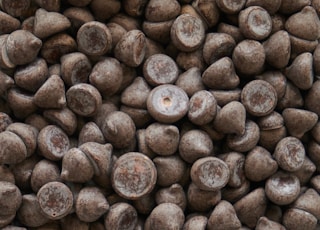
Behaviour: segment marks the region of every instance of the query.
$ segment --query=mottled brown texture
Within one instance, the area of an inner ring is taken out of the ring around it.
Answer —
[[[173,85],[165,84],[156,87],[150,92],[147,101],[147,108],[149,112],[153,118],[160,122],[167,123],[171,123],[175,122],[179,120],[187,114],[189,103],[189,99],[186,93],[180,88]]]
[[[317,122],[318,118],[318,116],[316,113],[306,110],[291,108],[285,108],[287,109],[283,110],[282,114],[284,121],[285,127],[286,125],[287,130],[290,135],[295,137],[300,138],[307,132],[313,128]]]
[[[77,33],[77,36],[78,50],[88,55],[92,55],[94,56],[107,54],[106,53],[111,50],[112,40],[111,32],[110,31],[106,25],[100,22],[95,21],[91,21],[83,24],[79,29]]]
[[[287,229],[298,230],[303,230],[316,229],[317,222],[317,218],[313,215],[305,211],[299,209],[293,208],[287,210],[286,211],[283,216],[283,224]]]
[[[166,156],[174,154],[178,149],[180,137],[179,129],[175,126],[173,125],[169,125],[158,123],[153,123],[146,128],[146,142],[148,146],[151,150],[159,155],[164,156]]]
[[[46,109],[61,109],[66,106],[67,101],[66,100],[65,88],[64,83],[60,76],[56,75],[51,75],[41,86],[37,91],[33,97],[33,101],[38,107]]]
[[[245,179],[245,175],[244,168],[245,158],[244,154],[236,152],[228,152],[217,156],[221,159],[227,164],[230,172],[230,178],[229,176],[228,186],[236,188],[241,186],[244,182],[246,178]]]
[[[86,222],[93,222],[99,219],[102,215],[108,211],[109,207],[107,200],[101,190],[97,187],[83,187],[85,188],[81,189],[77,197],[75,205],[75,210],[78,217],[81,221]]]
[[[259,146],[257,146],[251,150],[247,155],[244,164],[244,171],[246,176],[249,180],[257,182],[258,181],[262,181],[273,175],[278,170],[278,166],[277,162],[273,159],[271,153],[264,148]]]
[[[187,200],[185,192],[183,188],[180,184],[173,184],[169,187],[159,189],[155,195],[155,200],[157,204],[158,205],[162,203],[172,203],[177,205],[184,211],[186,208],[187,204]]]
[[[23,16],[30,6],[31,2],[30,0],[4,0],[2,1],[1,1],[0,5],[3,11],[4,11],[14,17],[18,17]]]
[[[57,63],[60,61],[61,56],[62,56],[69,53],[74,52],[77,50],[77,46],[76,42],[73,37],[65,33],[61,33],[53,36],[46,40],[43,44],[40,52],[42,57],[50,64]]]
[[[90,62],[88,58],[85,54],[78,52],[73,52],[75,53],[71,53],[63,55],[60,60],[61,64],[61,76],[67,86],[71,86],[80,83],[86,83],[88,80],[89,75],[92,67]]]
[[[236,212],[234,208],[231,203],[227,202],[229,201],[221,200],[215,207],[208,220],[208,225],[207,225],[209,230],[215,229],[218,230],[228,230],[237,229],[241,227],[241,223],[236,214]]]
[[[152,86],[156,86],[164,84],[170,84],[174,83],[177,79],[178,78],[179,70],[177,65],[172,58],[167,55],[163,54],[156,54],[151,56],[144,62],[143,69],[143,74],[146,81]]]
[[[15,214],[18,209],[20,206],[22,201],[22,197],[21,192],[18,187],[10,182],[5,181],[1,181],[0,184],[0,192],[1,196],[0,205],[0,211],[2,216]]]
[[[54,161],[61,160],[64,155],[69,148],[70,144],[69,139],[65,132],[61,129],[58,127],[54,125],[49,125],[45,127],[39,132],[38,139],[38,147],[41,154],[42,155],[46,158]]]
[[[123,197],[130,200],[134,200],[140,198],[144,195],[148,194],[152,191],[154,187],[156,182],[157,172],[156,168],[153,162],[148,158],[142,154],[137,152],[130,152],[121,156],[115,163],[113,167],[111,176],[112,180],[112,186],[117,193],[118,194]]]
[[[62,108],[64,109],[46,109],[43,113],[44,118],[48,120],[49,122],[54,124],[61,128],[67,135],[71,135],[75,133],[78,123],[77,117],[74,112],[67,107]]]
[[[170,230],[177,229],[181,229],[185,220],[185,217],[183,212],[181,208],[175,204],[171,203],[162,203],[155,207],[151,213],[148,217],[145,223],[144,228],[146,230],[166,229]]]
[[[166,156],[156,156],[153,160],[154,163],[156,167],[157,173],[157,179],[156,183],[161,186],[163,187],[167,187],[175,183],[177,183],[181,181],[186,173],[187,173],[187,166],[186,162],[182,160],[179,156],[175,154],[176,155]]]
[[[93,177],[94,173],[94,167],[90,160],[82,150],[78,148],[70,148],[64,155],[62,159],[62,164],[61,173],[60,175],[62,180],[70,182],[79,183],[84,183],[89,181]],[[81,168],[81,171],[78,170]]]
[[[196,67],[192,67],[187,70],[179,75],[175,83],[175,85],[179,87],[185,91],[189,97],[190,97],[198,91],[206,89],[202,81],[201,76],[201,72],[199,68]]]
[[[56,181],[60,181],[60,171],[59,166],[55,163],[51,161],[45,159],[40,161],[34,166],[31,177],[30,182],[32,190],[36,193],[43,185],[49,182]]]
[[[145,10],[145,16],[146,20],[153,22],[161,22],[170,20],[175,18],[179,15],[181,8],[180,3],[176,0],[164,0],[166,1],[160,0],[150,0],[147,4]]]
[[[277,104],[277,100],[278,100],[276,91],[272,85],[266,81],[262,80],[253,80],[244,86],[241,93],[241,101],[245,107],[247,112],[255,116],[264,116],[270,114],[275,108]]]
[[[299,12],[290,16],[287,20],[285,24],[285,27],[288,32],[294,36],[304,39],[312,41],[318,39],[320,35],[320,21],[316,12],[315,9],[310,6],[306,6]],[[305,25],[308,24],[308,27],[303,27],[303,25]]]
[[[244,0],[237,1],[231,0],[233,1],[227,0],[217,0],[216,2],[221,11],[228,14],[235,14],[240,12],[241,10],[245,5],[246,1]]]
[[[108,96],[110,96],[116,93],[119,89],[123,80],[123,70],[121,66],[119,61],[117,59],[110,57],[106,57],[94,65],[92,70],[89,76],[89,82],[98,89],[101,94]]]
[[[205,28],[203,22],[198,18],[188,14],[182,14],[175,19],[171,27],[170,35],[172,43],[180,50],[185,52],[189,52],[197,50],[203,43],[205,39]]]
[[[265,192],[263,188],[257,188],[248,193],[242,198],[234,204],[234,208],[240,221],[244,224],[251,228],[255,227],[259,218],[264,215],[265,212],[267,207],[267,199],[265,195]],[[251,210],[255,210],[254,212]]]
[[[291,80],[293,84],[297,87],[302,90],[307,90],[311,88],[313,84],[314,79],[313,68],[313,61],[312,54],[308,52],[305,52],[296,57],[293,61],[291,65],[286,68],[285,73],[286,77],[290,80]]]
[[[242,135],[245,133],[246,115],[245,107],[240,102],[236,101],[232,101],[230,102],[220,109],[218,109],[217,114],[215,120],[214,118],[213,126],[216,131],[221,132],[224,134],[233,134]]]
[[[280,140],[276,146],[273,156],[278,163],[281,168],[287,171],[292,172],[299,170],[302,166],[303,163],[305,159],[305,149],[301,141],[295,137],[289,136]]]
[[[78,84],[73,86],[67,90],[66,94],[67,104],[70,109],[77,114],[83,116],[88,117],[92,116],[96,114],[98,109],[101,105],[102,103],[102,99],[101,95],[97,89],[93,86],[89,84],[84,83],[80,83]]]
[[[6,13],[2,11],[0,11],[0,19],[1,17],[0,24],[0,34],[7,34],[12,32],[16,30],[20,27],[20,23],[21,24],[19,20]]]
[[[230,90],[234,89],[239,85],[240,81],[240,79],[237,74],[235,70],[233,62],[232,62],[231,58],[228,57],[224,57],[212,63],[202,74],[202,79],[203,83],[211,89],[226,90]]]
[[[49,220],[42,212],[36,195],[34,194],[24,194],[22,197],[22,202],[20,207],[17,213],[17,219],[23,224],[29,227],[38,227],[48,222]]]
[[[273,34],[264,42],[263,41],[263,46],[265,50],[266,56],[266,62],[267,62],[274,67],[278,69],[284,68],[288,65],[291,53],[291,46],[289,33],[283,30],[280,30]]]
[[[221,198],[221,190],[213,191],[207,191],[199,189],[195,184],[191,182],[188,187],[187,193],[188,207],[193,211],[201,212],[205,212],[209,210],[218,203],[220,202]]]
[[[253,75],[258,74],[262,71],[266,56],[265,51],[261,43],[257,41],[253,40],[244,40],[239,43],[236,46],[233,52],[232,57],[233,64],[235,65],[237,71],[238,71],[243,74],[248,75]]]
[[[265,189],[266,195],[270,201],[271,200],[274,203],[278,205],[285,205],[289,204],[295,200],[299,195],[300,191],[300,183],[298,178],[292,174],[290,174],[286,172],[279,171],[270,177],[269,177],[267,181],[266,180]]]
[[[1,145],[0,154],[0,160],[1,164],[16,164],[22,162],[27,156],[27,148],[25,144],[21,138],[16,134],[10,131],[4,131],[0,133],[0,147]]]
[[[105,139],[109,142],[116,148],[124,148],[129,146],[135,138],[135,134],[136,128],[133,121],[130,117],[130,116],[123,112],[119,111],[115,111],[106,115],[102,122],[101,129],[101,130],[104,135]]]
[[[182,135],[179,144],[179,153],[182,159],[189,163],[192,163],[198,159],[204,157],[208,156],[213,153],[213,143],[209,135],[205,132],[201,130],[194,129],[189,131],[188,131]]]
[[[138,214],[135,208],[131,205],[127,203],[121,202],[119,202],[111,206],[107,214],[104,218],[104,224],[112,229],[119,229],[134,230],[136,225],[137,225],[138,219]]]
[[[38,38],[42,39],[63,31],[67,29],[71,26],[71,22],[62,14],[55,12],[49,12],[42,8],[40,8],[36,11],[35,15],[33,32]],[[46,29],[49,28],[51,29]]]
[[[68,215],[72,208],[73,202],[73,195],[70,189],[64,184],[60,182],[49,182],[41,187],[37,194],[38,201],[40,206],[41,210],[46,217],[52,220],[60,219],[65,216]]]
[[[268,37],[271,32],[272,26],[272,21],[270,16],[268,12],[263,8],[259,6],[250,6],[242,10],[239,14],[239,26],[240,30],[244,36],[245,37],[249,39],[262,40],[263,40]]]
[[[25,30],[16,30],[9,35],[6,42],[6,49],[8,57],[11,62],[16,65],[22,65],[27,64],[35,60],[42,45],[42,41],[31,33]]]
[[[124,34],[117,44],[114,49],[114,54],[117,59],[127,65],[131,67],[137,67],[143,62],[145,54],[146,48],[146,38],[143,32],[139,30],[134,30],[129,31],[125,34]]]
[[[190,173],[191,178],[193,182],[198,187],[203,190],[208,191],[216,191],[224,187],[228,183],[230,176],[230,171],[227,164],[223,161],[215,157],[210,156],[204,157],[197,160],[193,163]]]

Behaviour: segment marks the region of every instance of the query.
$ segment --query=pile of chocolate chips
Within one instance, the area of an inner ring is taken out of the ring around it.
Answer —
[[[320,19],[320,0],[67,0],[0,0],[0,228],[6,230],[43,229],[112,230],[148,230],[279,229],[311,230],[320,228],[320,123],[318,119],[320,112]]]

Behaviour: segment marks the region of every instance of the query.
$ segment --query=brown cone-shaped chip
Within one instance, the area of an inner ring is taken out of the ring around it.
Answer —
[[[317,219],[315,216],[308,212],[300,209],[294,208],[289,208],[291,209],[287,209],[283,215],[282,222],[286,229],[303,229],[307,230],[312,229],[316,229],[317,227]]]
[[[196,185],[199,188],[206,191],[216,191],[226,186],[229,180],[230,176],[230,171],[227,164],[223,161],[215,157],[210,156],[208,157],[204,157],[199,159],[194,162],[191,168],[190,175],[192,180]]]
[[[238,135],[234,135],[230,134],[227,136],[226,143],[228,147],[234,151],[241,152],[246,152],[254,148],[258,142],[259,140],[260,135],[260,131],[258,125],[254,122],[250,120],[247,120],[245,126],[245,130],[244,134]]]
[[[33,31],[36,36],[42,39],[65,30],[71,26],[71,24],[67,17],[59,13],[55,12],[48,12],[45,10],[41,8],[40,8],[36,11],[35,16],[34,27],[34,31]]]
[[[257,223],[256,230],[267,230],[271,229],[276,230],[285,230],[285,227],[277,222],[271,220],[266,217],[262,216],[264,217],[260,217]]]
[[[292,59],[296,58],[299,54],[301,54],[305,52],[309,52],[313,53],[316,48],[318,44],[318,40],[311,41],[304,39],[299,38],[292,35],[290,35],[291,51],[291,53],[290,58]]]
[[[42,41],[35,36],[31,33],[25,30],[16,30],[9,35],[5,44],[7,44],[2,47],[2,61],[4,61],[5,54],[7,54],[8,59],[15,65],[23,65],[32,62],[36,57],[42,45]],[[6,47],[6,52],[4,52],[4,47]],[[11,68],[13,67],[12,65]]]
[[[306,152],[304,146],[300,140],[298,138],[290,136],[287,136],[279,141],[276,146],[273,156],[273,158],[277,161],[279,166],[283,169],[289,172],[294,172],[300,169],[304,163],[305,159]]]
[[[0,147],[1,145],[0,152],[0,163],[3,164],[16,164],[23,161],[27,156],[27,150],[26,146],[23,141],[19,136],[12,132],[8,131],[5,131],[0,133]]]
[[[280,128],[284,125],[284,121],[282,116],[277,112],[273,111],[272,113],[266,116],[259,118],[259,120],[257,122],[259,126],[260,130],[272,130]]]
[[[144,109],[147,108],[146,101],[151,89],[150,87],[144,78],[140,77],[136,77],[132,84],[130,85],[122,92],[121,97],[121,102],[126,105],[131,107]]]
[[[17,19],[6,13],[2,11],[0,11],[0,34],[7,34],[12,32],[20,27],[20,21]]]
[[[14,81],[11,77],[4,73],[5,72],[0,71],[0,95],[5,95],[8,89],[12,87],[14,85]]]
[[[216,206],[210,216],[208,222],[208,230],[220,230],[233,229],[237,229],[241,227],[241,223],[236,214],[234,207],[228,201],[222,200]]]
[[[269,151],[268,152],[265,148],[258,146],[257,146],[249,152],[245,160],[244,167],[245,174],[248,179],[255,182],[262,181],[266,179],[272,175],[277,171],[278,167],[278,166],[277,162],[273,159]]]
[[[26,147],[27,151],[27,157],[30,157],[35,151],[37,146],[37,142],[38,130],[32,126],[27,124],[18,122],[15,122],[11,124],[6,128],[6,131],[9,131],[19,136],[24,143]]]
[[[28,91],[35,93],[43,84],[47,79],[48,77],[48,68],[47,64],[45,60],[41,58],[37,58],[36,60],[29,64],[16,69],[16,70],[14,74],[14,79],[17,86]]]
[[[80,183],[84,183],[88,181],[93,177],[94,173],[94,168],[91,162],[88,158],[85,153],[81,150],[77,148],[72,148],[67,151],[63,157],[62,161],[61,178],[66,181],[71,182]]]
[[[294,108],[298,108],[302,107],[304,103],[304,99],[301,94],[300,90],[294,85],[290,82],[292,81],[287,81],[285,92],[285,93],[282,98],[278,101],[277,106],[278,109],[281,110],[292,107]],[[314,110],[312,109],[316,109],[316,107],[314,104],[315,107],[311,108],[308,109],[312,111]],[[309,93],[311,91],[310,89]]]
[[[286,31],[282,30],[277,32],[270,36],[270,38],[263,43],[263,47],[264,47],[266,55],[266,60],[269,64],[278,69],[280,69],[286,67],[289,61],[291,52],[291,47],[289,34]]]
[[[297,12],[303,8],[304,7],[308,5],[310,5],[310,0],[294,0],[296,1],[288,0],[282,0],[280,5],[279,12],[285,14],[292,14]]]
[[[239,26],[240,30],[245,37],[251,39],[258,40],[262,40],[268,37],[271,32],[272,28],[272,21],[270,16],[268,12],[263,8],[259,6],[250,6],[240,12],[239,15]]]
[[[67,215],[71,212],[73,205],[73,195],[70,189],[64,184],[60,182],[50,182],[41,187],[37,194],[37,196],[41,210],[42,210],[46,217],[53,220],[60,219]]]
[[[112,155],[111,157],[113,147],[112,146],[112,145],[108,143],[103,145],[95,142],[86,142],[79,147],[82,152],[84,152],[87,157],[90,161],[94,169],[94,172],[96,176],[104,176],[108,175],[111,171],[112,161]]]
[[[320,217],[320,198],[319,193],[315,190],[311,188],[309,188],[305,193],[301,194],[298,198],[294,203],[294,207],[308,212],[312,214],[319,219]]]
[[[162,1],[156,0],[150,0],[146,6],[145,11],[145,17],[147,21],[154,22],[161,22],[170,20],[176,18],[179,14],[181,7],[178,1],[174,0],[160,0]]]
[[[311,130],[316,123],[318,119],[318,115],[316,113],[306,110],[291,108],[286,108],[282,113],[283,119],[284,117],[284,122],[289,134],[294,137],[301,138],[307,131]]]
[[[86,187],[82,189],[81,190],[77,197],[75,205],[76,211],[76,213],[79,219],[84,222],[93,222],[97,220],[105,213],[106,213],[109,208],[109,204],[101,190],[97,187]]]
[[[300,183],[298,178],[293,174],[287,173],[289,172],[278,171],[270,177],[267,180],[265,184],[265,193],[269,200],[278,205],[287,205],[293,202],[299,196],[300,190]]]
[[[165,84],[155,87],[149,94],[147,100],[147,107],[148,111],[153,118],[160,122],[167,123],[172,123],[177,121],[186,115],[188,111],[189,103],[189,99],[186,93],[180,88],[174,85]]]
[[[232,101],[219,110],[216,117],[214,121],[214,125],[215,129],[223,133],[228,134],[236,134],[240,135],[244,134],[245,130],[246,112],[244,107],[240,102],[236,101]]]
[[[59,109],[63,108],[66,104],[65,89],[63,80],[57,75],[52,75],[39,89],[36,93],[33,98],[33,102],[38,106],[41,108],[44,108]]]
[[[114,165],[112,172],[112,186],[118,195],[130,200],[135,200],[151,192],[156,184],[157,179],[157,171],[155,166],[153,162],[149,158],[142,154],[137,152],[130,152],[125,154],[118,158]]]
[[[246,225],[250,228],[254,228],[256,225],[259,218],[264,215],[265,211],[267,207],[267,201],[264,189],[262,188],[257,188],[249,193],[234,204],[234,207],[238,217],[242,223]]]
[[[313,70],[313,58],[311,53],[307,52],[305,52],[296,57],[290,66],[286,68],[285,74],[287,78],[291,80],[299,89],[306,90],[310,89],[312,87],[314,75]]]
[[[80,51],[88,55],[92,55],[94,56],[99,55],[103,55],[108,52],[111,48],[112,42],[112,38],[111,33],[107,26],[103,23],[95,21],[91,21],[86,23],[81,26],[77,33],[77,40],[79,51]]]
[[[318,39],[320,35],[320,21],[316,12],[314,8],[310,6],[306,6],[299,12],[295,14],[294,14],[288,18],[285,24],[285,29],[291,34],[299,38],[300,38],[312,41]]]
[[[143,32],[139,30],[132,30],[128,32],[127,32],[120,40],[115,47],[114,52],[115,57],[120,61],[131,67],[136,67],[140,65],[143,61],[145,56],[146,46],[146,38]]]
[[[308,92],[308,93],[305,99],[305,105],[307,109],[314,112],[318,114],[319,117],[320,113],[320,102],[319,104],[320,96],[320,81],[318,80],[319,81],[315,81],[311,88]]]
[[[220,59],[212,64],[206,69],[202,75],[202,79],[205,85],[206,85],[212,89],[233,89],[237,87],[240,81],[240,80],[235,71],[234,66],[232,61],[229,57],[225,57]]]
[[[277,104],[277,93],[275,89],[271,84],[266,81],[262,80],[253,80],[246,84],[243,88],[241,94],[241,101],[245,107],[247,112],[255,116],[264,116],[269,114],[273,111]]]
[[[263,80],[266,81],[272,85],[276,91],[278,100],[280,100],[285,94],[286,93],[287,79],[280,71],[267,71],[262,74],[255,77],[257,79]]]

